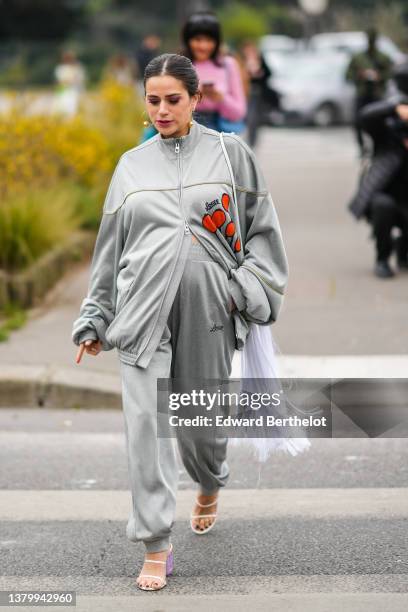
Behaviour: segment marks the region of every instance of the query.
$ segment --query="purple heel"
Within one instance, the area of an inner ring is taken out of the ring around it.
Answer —
[[[171,550],[167,557],[166,564],[166,576],[170,575],[173,573],[174,565],[174,560],[173,547],[171,544]]]

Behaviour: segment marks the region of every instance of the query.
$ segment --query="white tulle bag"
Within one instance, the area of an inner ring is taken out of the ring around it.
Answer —
[[[272,393],[281,387],[279,380],[275,346],[270,325],[258,325],[251,322],[249,326],[249,331],[243,348],[240,352],[241,358],[241,391],[250,392],[267,392]],[[230,444],[234,446],[244,445],[250,449],[258,461],[262,463],[266,462],[271,455],[277,452],[282,452],[294,456],[310,448],[311,444],[310,440],[304,436],[304,431],[299,428],[276,428],[272,431],[265,426],[256,431],[258,436],[254,437],[254,429],[248,431],[249,436],[230,438]],[[222,131],[220,137],[221,144],[231,178],[234,202],[236,227],[242,243],[242,236],[240,231],[235,182],[232,166],[225,145]],[[280,414],[284,417],[286,413],[285,406]],[[276,416],[276,412],[271,409],[270,413]],[[266,416],[268,409],[262,413]],[[269,435],[263,436],[263,432]]]

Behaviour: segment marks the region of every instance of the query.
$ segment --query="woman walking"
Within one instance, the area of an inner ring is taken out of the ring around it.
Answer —
[[[242,349],[252,322],[265,325],[275,322],[280,309],[287,280],[287,261],[275,208],[253,153],[238,135],[221,134],[191,119],[200,98],[197,73],[189,58],[175,54],[164,54],[152,60],[146,68],[144,78],[146,111],[158,134],[146,142],[124,153],[117,164],[104,202],[103,213],[92,260],[87,297],[82,302],[79,315],[73,326],[72,339],[79,348],[76,361],[80,362],[83,354],[96,355],[102,350],[117,348],[120,364],[132,507],[126,533],[131,542],[144,542],[146,549],[145,561],[136,583],[143,590],[157,590],[166,585],[166,576],[172,572],[173,554],[170,538],[174,521],[178,474],[176,449],[171,438],[157,436],[157,378],[175,378],[229,379],[235,349]],[[177,429],[177,443],[184,466],[196,485],[198,495],[192,508],[191,527],[195,534],[206,534],[215,524],[219,489],[228,483],[229,469],[226,459],[227,439],[181,436]],[[231,165],[235,171],[236,189],[232,187]],[[242,265],[237,265],[236,253],[241,255]]]
[[[247,122],[248,136],[247,141],[250,147],[254,148],[257,142],[258,131],[259,127],[263,124],[266,118],[268,110],[277,109],[279,105],[279,98],[277,93],[270,88],[268,81],[272,73],[256,43],[250,40],[246,40],[242,45],[240,50],[247,73],[250,79],[250,88],[248,104]]]

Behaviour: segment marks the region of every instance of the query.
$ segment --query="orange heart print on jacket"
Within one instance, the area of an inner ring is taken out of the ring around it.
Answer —
[[[221,203],[218,197],[210,203],[207,202],[205,207],[207,211],[212,210],[211,214],[208,212],[202,216],[202,224],[204,228],[213,233],[220,231],[224,236],[235,252],[239,252],[241,249],[241,244],[239,239],[236,235],[236,230],[235,225],[231,218],[229,211],[230,197],[227,193],[223,193],[221,197]]]

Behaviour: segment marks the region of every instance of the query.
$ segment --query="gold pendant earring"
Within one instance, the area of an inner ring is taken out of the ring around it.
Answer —
[[[151,124],[150,120],[147,119],[143,121],[143,125],[144,127],[148,127],[150,124],[151,126]],[[147,115],[146,111],[143,111],[142,116],[145,115]]]

